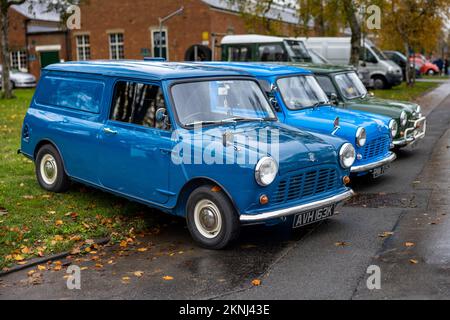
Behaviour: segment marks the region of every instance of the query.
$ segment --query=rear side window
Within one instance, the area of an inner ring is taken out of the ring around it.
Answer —
[[[103,83],[95,80],[85,79],[59,77],[45,76],[41,81],[36,98],[36,102],[39,104],[74,109],[94,113],[99,113],[104,87]]]
[[[163,92],[160,86],[156,85],[134,82],[120,81],[115,85],[114,97],[110,115],[111,120],[135,124],[146,127],[162,129],[163,130],[169,130],[171,126],[170,121],[168,116],[157,119],[157,111],[163,111],[163,114],[167,115],[167,111]]]

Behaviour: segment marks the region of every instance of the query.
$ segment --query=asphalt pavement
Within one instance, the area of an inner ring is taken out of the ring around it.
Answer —
[[[327,221],[294,231],[287,226],[244,228],[241,238],[234,247],[221,251],[211,251],[200,249],[192,242],[183,220],[148,210],[155,218],[150,223],[155,224],[155,232],[141,237],[125,248],[117,245],[100,248],[97,253],[62,260],[63,269],[54,272],[54,264],[44,271],[34,268],[14,273],[0,278],[0,299],[273,299],[396,299],[429,298],[450,299],[450,216],[450,130],[450,84],[446,83],[420,100],[424,111],[428,117],[428,133],[424,140],[413,148],[402,150],[386,175],[372,181],[363,179],[352,181],[357,196],[339,210],[339,214]],[[70,264],[81,266],[81,289],[68,290],[66,268]],[[378,266],[381,273],[380,289],[368,290],[367,283],[369,266]],[[258,287],[251,284],[256,278],[262,282]],[[40,277],[27,274],[33,269]]]

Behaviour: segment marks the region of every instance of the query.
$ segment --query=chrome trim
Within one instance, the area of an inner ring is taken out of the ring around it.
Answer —
[[[389,156],[378,161],[358,166],[353,166],[351,169],[351,173],[364,172],[368,171],[375,168],[379,167],[392,162],[397,158],[396,154],[392,152],[391,151]]]
[[[410,144],[418,140],[423,138],[426,134],[426,117],[422,117],[416,120],[409,120],[414,122],[414,125],[410,128],[406,129],[402,138],[397,139],[393,141],[394,146],[405,146]],[[417,128],[417,126],[420,122],[424,122],[424,130],[419,133],[415,133],[414,132]],[[411,136],[407,136],[411,133],[413,133]]]
[[[338,203],[343,201],[353,196],[354,194],[353,190],[348,190],[340,194],[324,199],[313,202],[300,205],[283,209],[252,215],[240,215],[240,222],[259,222],[272,219],[279,218],[316,209],[332,204]]]

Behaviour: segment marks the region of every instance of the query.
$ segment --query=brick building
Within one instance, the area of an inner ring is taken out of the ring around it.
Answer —
[[[220,37],[226,34],[264,33],[260,23],[252,23],[242,17],[235,6],[230,6],[227,0],[136,0],[132,1],[116,0],[88,0],[81,5],[81,28],[77,30],[64,30],[59,22],[59,16],[55,13],[45,13],[44,8],[36,8],[34,15],[27,12],[27,5],[13,6],[10,18],[10,44],[14,52],[20,52],[20,66],[38,76],[40,68],[51,62],[73,60],[102,59],[141,59],[145,56],[160,56],[159,51],[159,18],[166,16],[184,6],[182,14],[174,17],[164,23],[161,44],[163,56],[172,61],[192,60],[196,57],[210,59],[213,54],[216,59],[220,57],[220,51],[213,47],[213,43],[220,43]],[[294,35],[299,21],[294,10],[282,9],[275,6],[266,15],[269,21],[276,25],[279,35]]]

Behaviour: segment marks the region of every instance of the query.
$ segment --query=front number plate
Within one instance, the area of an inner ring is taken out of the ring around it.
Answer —
[[[303,226],[313,223],[317,221],[323,220],[330,217],[334,214],[335,205],[331,205],[326,207],[307,212],[296,214],[294,217],[293,224],[293,228],[297,228]]]
[[[371,173],[373,178],[377,178],[383,175],[389,170],[390,166],[391,165],[386,165],[379,167],[372,170]]]

